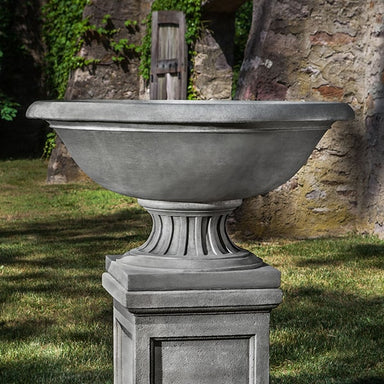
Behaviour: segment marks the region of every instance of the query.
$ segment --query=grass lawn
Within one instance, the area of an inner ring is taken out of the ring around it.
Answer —
[[[112,299],[101,287],[101,275],[104,270],[104,255],[121,253],[142,243],[146,238],[151,227],[150,218],[133,200],[104,190],[89,182],[55,186],[45,184],[46,164],[40,160],[0,161],[0,384],[70,383],[113,384],[112,353]],[[240,244],[261,256],[265,261],[281,270],[285,296],[283,304],[272,312],[271,335],[271,382],[275,384],[345,383],[352,384],[384,384],[384,242],[372,237],[353,236],[348,238],[299,241],[284,241],[261,244],[253,243]]]

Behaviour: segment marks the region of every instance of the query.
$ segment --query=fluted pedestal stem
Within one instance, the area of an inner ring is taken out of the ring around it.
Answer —
[[[153,222],[152,232],[145,244],[126,253],[120,262],[134,267],[161,270],[175,270],[187,272],[223,271],[253,269],[262,265],[262,260],[251,253],[235,245],[229,237],[226,228],[226,221],[229,214],[241,204],[241,200],[218,202],[207,204],[166,202],[162,201],[140,200],[138,202],[151,214]]]

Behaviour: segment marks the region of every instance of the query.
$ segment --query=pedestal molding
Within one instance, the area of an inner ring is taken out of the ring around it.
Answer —
[[[241,200],[236,200],[208,203],[191,203],[145,200],[139,199],[139,203],[150,213],[153,223],[152,230],[147,241],[141,246],[126,253],[116,262],[135,268],[148,269],[154,271],[205,272],[254,269],[263,265],[262,260],[250,252],[235,245],[231,240],[226,229],[226,221],[229,214],[241,204]]]
[[[278,306],[282,300],[282,292],[279,288],[243,289],[203,290],[154,291],[144,291],[130,292],[123,287],[113,276],[108,273],[104,273],[102,277],[103,286],[112,297],[122,306],[132,313],[154,313],[173,312],[171,313],[198,312],[203,313],[212,312],[253,311],[269,311]]]
[[[106,256],[106,270],[117,282],[127,290],[131,292],[142,291],[161,291],[215,289],[256,289],[279,288],[281,275],[280,271],[266,264],[254,269],[239,270],[235,271],[203,272],[187,272],[160,270],[153,271],[147,268],[138,268],[125,264],[119,262],[120,259],[126,257],[121,255]]]

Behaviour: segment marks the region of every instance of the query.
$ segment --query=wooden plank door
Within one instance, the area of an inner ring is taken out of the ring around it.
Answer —
[[[185,16],[183,12],[175,11],[156,11],[152,13],[152,37],[151,60],[151,72],[150,99],[172,100],[181,99],[186,99],[187,93],[187,48],[185,40],[185,33],[186,27]]]

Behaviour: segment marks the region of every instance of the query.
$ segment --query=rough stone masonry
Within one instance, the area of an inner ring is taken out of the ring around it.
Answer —
[[[260,100],[284,99],[289,100],[302,100],[341,101],[349,103],[356,112],[355,122],[336,123],[319,144],[305,167],[287,183],[267,195],[247,200],[242,207],[240,225],[243,233],[251,237],[269,237],[273,236],[304,237],[333,236],[354,232],[376,234],[384,238],[384,2],[361,0],[306,0],[302,1],[276,0],[269,13],[265,15],[259,33],[259,46],[255,53],[245,58],[247,76],[253,80],[240,85],[240,98]]]

